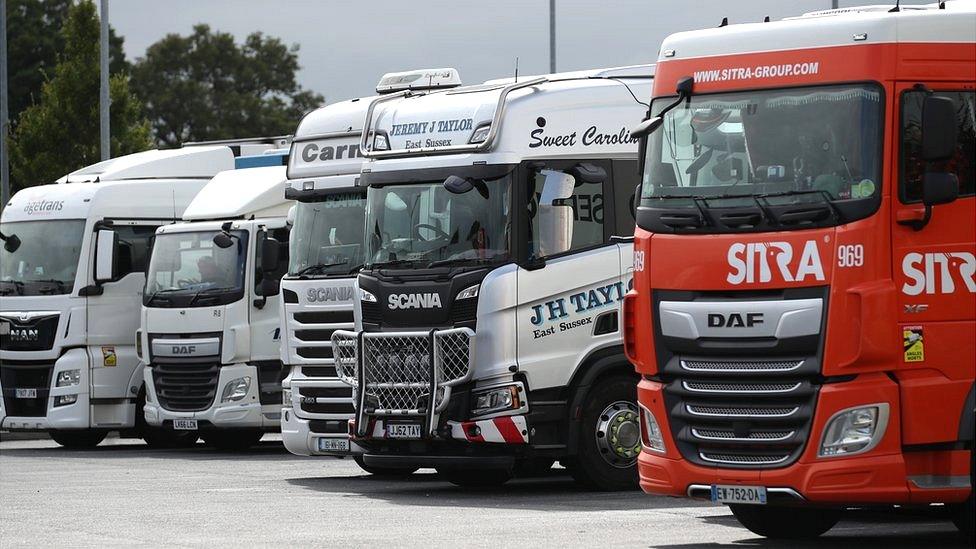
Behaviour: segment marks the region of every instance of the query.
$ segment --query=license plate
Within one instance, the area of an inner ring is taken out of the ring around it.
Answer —
[[[711,485],[711,501],[719,503],[747,504],[766,505],[766,488],[760,486]]]
[[[318,438],[317,447],[319,452],[337,451],[344,452],[348,452],[350,448],[349,440],[344,438]]]
[[[193,431],[198,430],[198,421],[194,419],[175,419],[173,422],[173,426],[174,430],[188,430]]]
[[[21,399],[30,399],[37,398],[37,388],[15,388],[15,397]]]
[[[392,439],[421,439],[421,427],[419,424],[399,423],[388,423],[386,426],[386,437]]]

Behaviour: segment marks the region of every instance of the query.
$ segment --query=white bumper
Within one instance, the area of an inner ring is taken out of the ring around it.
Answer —
[[[144,378],[147,394],[147,401],[144,408],[144,413],[147,424],[160,427],[166,421],[178,419],[192,419],[208,422],[214,427],[227,429],[242,428],[258,428],[277,429],[280,421],[280,407],[278,403],[261,405],[259,395],[259,381],[257,367],[245,364],[221,366],[214,401],[208,409],[194,412],[184,412],[168,410],[159,405],[152,377],[152,369],[147,367],[144,372]],[[246,396],[241,400],[221,403],[221,395],[229,382],[245,376],[252,379]]]
[[[298,417],[291,408],[281,408],[281,428],[282,440],[286,448],[293,454],[305,456],[324,456],[341,457],[359,455],[364,453],[363,449],[350,441],[347,433],[313,433],[310,427],[310,420]],[[334,450],[324,451],[319,450],[320,446],[319,439],[324,439],[334,444],[342,445],[342,441],[346,441],[349,446],[349,451],[338,451]]]
[[[29,416],[21,417],[9,415],[10,411],[5,408],[6,403],[0,398],[0,428],[11,430],[56,430],[89,429],[91,420],[89,402],[89,373],[87,353],[85,349],[78,348],[67,351],[55,361],[48,387],[49,391],[46,404],[45,416]],[[79,369],[80,377],[79,384],[67,387],[55,387],[55,381],[61,371]],[[77,402],[61,406],[53,406],[57,396],[77,394]],[[0,383],[0,394],[6,394],[14,391],[17,387],[4,387]]]

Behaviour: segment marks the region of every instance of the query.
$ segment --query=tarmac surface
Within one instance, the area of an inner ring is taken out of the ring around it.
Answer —
[[[557,466],[546,477],[515,480],[500,488],[484,491],[461,490],[426,470],[404,479],[375,478],[361,471],[352,460],[292,457],[281,445],[277,436],[267,435],[260,445],[244,453],[225,453],[202,446],[179,450],[149,450],[140,440],[111,438],[92,451],[66,451],[49,440],[9,440],[0,441],[0,547],[64,547],[145,546],[186,547],[265,546],[405,547],[665,547],[674,548],[769,547],[967,547],[951,523],[942,519],[938,511],[885,513],[853,510],[825,536],[814,542],[776,542],[761,538],[740,527],[726,507],[683,499],[652,497],[639,492],[603,493],[582,490]]]

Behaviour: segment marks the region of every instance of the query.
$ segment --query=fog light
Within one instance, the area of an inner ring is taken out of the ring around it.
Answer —
[[[888,403],[879,403],[842,410],[833,415],[826,425],[819,451],[819,457],[830,457],[851,455],[866,452],[876,446],[883,436],[885,431],[888,419],[889,407]]]
[[[250,377],[246,376],[232,380],[226,384],[222,393],[221,402],[237,401],[243,399],[247,394],[249,390],[251,379]]]
[[[80,383],[80,369],[74,369],[59,372],[56,383],[56,387],[63,387],[77,385]]]
[[[522,408],[521,407],[520,393],[521,389],[519,385],[510,385],[508,386],[498,387],[479,392],[475,392],[473,396],[474,402],[472,409],[472,415],[476,416],[491,413]]]
[[[641,419],[641,438],[643,446],[647,450],[659,453],[665,453],[665,445],[663,439],[663,434],[655,417],[648,409],[641,405],[639,407]]]
[[[287,388],[282,388],[282,402],[283,406],[289,407],[293,406],[292,397],[292,390]]]
[[[70,394],[68,395],[61,395],[56,397],[54,405],[57,406],[62,406],[72,404],[77,402],[78,394]]]

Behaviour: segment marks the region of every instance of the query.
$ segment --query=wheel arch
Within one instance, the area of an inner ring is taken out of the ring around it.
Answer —
[[[603,379],[616,375],[633,377],[636,383],[638,377],[633,366],[626,357],[623,345],[619,344],[595,350],[584,358],[571,379],[569,385],[567,413],[568,413],[567,451],[568,455],[575,455],[578,449],[580,413],[584,403],[593,386]]]

